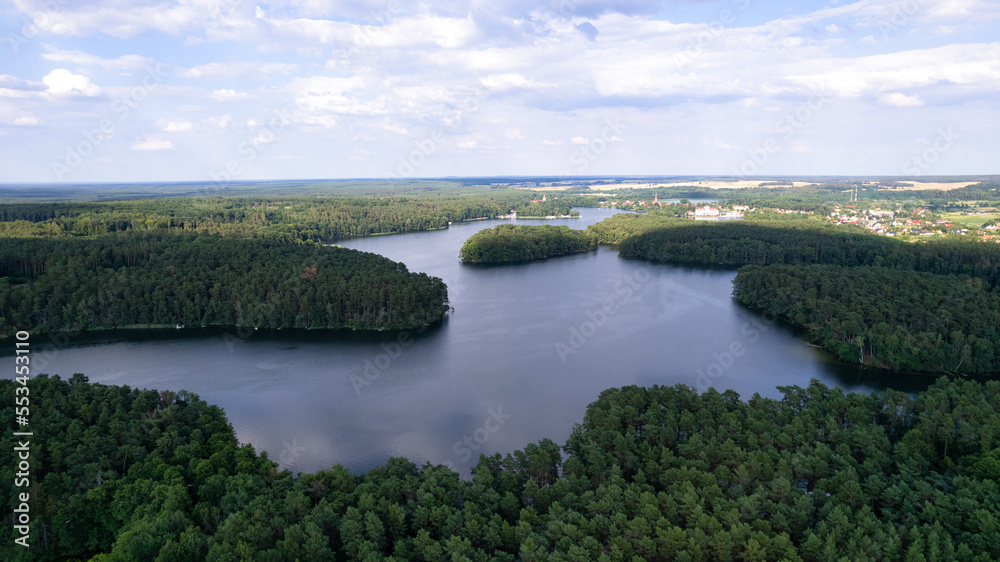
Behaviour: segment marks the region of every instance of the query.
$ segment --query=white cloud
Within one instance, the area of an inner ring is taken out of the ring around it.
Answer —
[[[0,98],[0,125],[11,125],[21,127],[34,126],[39,124],[38,118],[32,113],[24,110],[18,107],[14,103],[5,101]]]
[[[560,174],[565,158],[547,147],[576,148],[600,136],[608,115],[631,114],[627,133],[602,135],[615,146],[592,169],[663,173],[693,171],[701,162],[708,173],[730,172],[741,160],[727,149],[754,147],[774,133],[775,122],[799,108],[813,91],[823,89],[828,101],[763,168],[760,173],[809,172],[808,166],[854,165],[850,158],[871,163],[872,171],[902,138],[926,134],[903,108],[919,108],[921,121],[979,125],[994,130],[1000,125],[1000,46],[989,33],[1000,7],[994,0],[919,0],[920,8],[904,19],[890,19],[903,0],[843,0],[789,4],[778,19],[760,20],[767,10],[740,10],[741,3],[728,3],[735,19],[719,27],[703,17],[708,11],[677,9],[653,2],[574,1],[569,15],[530,1],[405,3],[389,14],[384,0],[263,0],[255,3],[212,0],[93,0],[86,2],[57,2],[60,12],[39,26],[40,50],[22,52],[21,77],[0,75],[0,124],[8,136],[27,139],[23,146],[6,144],[0,154],[0,169],[46,168],[33,153],[52,152],[44,140],[56,132],[92,129],[102,116],[118,115],[101,101],[127,100],[141,83],[145,66],[155,62],[174,78],[142,93],[141,110],[121,125],[121,134],[142,149],[168,150],[177,134],[205,131],[200,147],[223,141],[221,131],[238,130],[256,137],[271,111],[281,108],[295,125],[281,132],[282,150],[302,154],[321,143],[344,156],[345,168],[303,160],[291,169],[259,167],[253,173],[382,173],[386,162],[394,162],[437,128],[445,130],[448,138],[420,173],[510,171],[513,162]],[[29,20],[44,14],[43,0],[12,0],[14,9]],[[844,160],[783,160],[782,154],[807,153],[803,147]],[[948,162],[959,162],[971,142],[950,153]],[[600,33],[580,33],[584,21]],[[372,154],[356,151],[361,141]]]
[[[898,107],[916,107],[923,106],[924,102],[915,96],[910,96],[897,92],[879,95],[879,100],[882,104],[895,106]]]
[[[237,14],[247,10],[239,6],[229,7],[230,2],[218,2],[207,0],[184,0],[177,2],[170,0],[148,0],[140,2],[121,2],[114,0],[96,0],[76,3],[23,0],[15,0],[14,4],[20,12],[33,21],[42,32],[53,35],[85,36],[99,34],[125,39],[137,36],[145,31],[153,30],[176,36],[184,30],[202,28],[207,30],[239,27],[239,20],[246,18]]]
[[[529,80],[521,74],[516,72],[507,72],[509,73],[493,74],[485,77],[480,81],[483,85],[492,90],[501,92],[515,88],[534,88],[547,86],[533,80]]]
[[[178,69],[177,75],[184,78],[237,78],[251,75],[266,76],[274,74],[282,74],[287,75],[298,70],[300,65],[292,63],[263,63],[251,61],[229,61],[204,64],[187,69]]]
[[[238,92],[232,89],[218,89],[210,93],[209,97],[218,101],[231,101],[241,99],[245,99],[249,97],[249,94],[242,92]]]
[[[276,140],[274,133],[270,129],[266,129],[259,132],[257,136],[253,140],[254,145],[261,145],[268,144]]]
[[[232,122],[233,118],[231,114],[226,114],[219,116],[211,116],[205,119],[205,123],[211,128],[224,129],[228,127]]]
[[[269,38],[273,40],[318,42],[323,45],[340,45],[350,52],[364,51],[368,49],[399,48],[428,45],[451,49],[465,46],[478,32],[476,22],[470,17],[448,17],[427,13],[395,17],[383,25],[354,24],[340,21],[297,17],[274,17],[258,5],[255,9],[256,20],[270,31]]]
[[[161,118],[162,119],[157,120],[156,124],[163,132],[188,132],[193,130],[194,126],[190,121],[183,120],[179,121],[172,121]]]
[[[71,63],[86,66],[95,66],[112,70],[130,70],[141,69],[154,63],[153,59],[136,55],[125,55],[112,59],[106,59],[79,51],[73,51],[61,50],[54,46],[47,44],[43,46],[48,52],[41,55],[44,60],[62,63]]]
[[[1000,43],[986,44],[958,44],[930,49],[903,51],[848,60],[830,58],[812,62],[810,74],[787,76],[790,83],[816,90],[824,90],[836,96],[853,97],[890,94],[894,91],[920,89],[931,91],[942,88],[953,91],[976,92],[983,95],[1000,89]],[[897,96],[888,99],[903,100]]]
[[[366,78],[358,76],[348,78],[317,76],[292,80],[287,90],[293,95],[296,105],[307,114],[313,117],[330,114],[371,116],[387,113],[389,109],[385,95],[378,87],[370,87]],[[401,95],[398,88],[396,94]],[[402,102],[405,106],[405,97]]]
[[[25,80],[13,76],[0,74],[0,98],[25,99],[37,98],[47,87],[44,83]]]
[[[48,93],[55,96],[80,96],[91,97],[99,95],[102,91],[100,87],[96,85],[86,76],[74,74],[68,70],[64,69],[54,69],[42,79],[48,89]]]
[[[173,144],[167,140],[146,140],[135,143],[131,147],[132,150],[151,151],[170,150],[174,148]]]

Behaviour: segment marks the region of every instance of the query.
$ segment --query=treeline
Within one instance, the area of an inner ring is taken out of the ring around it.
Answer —
[[[811,340],[821,344],[844,360],[903,370],[972,373],[1000,373],[1000,292],[984,290],[981,279],[870,267],[809,266],[803,267],[773,265],[742,267],[734,281],[734,295],[741,303],[787,319],[794,324],[805,327]]]
[[[660,228],[649,227],[628,235],[620,242],[619,249],[622,257],[663,262],[739,265],[798,264],[824,264],[846,266],[872,266],[950,275],[965,275],[982,278],[990,288],[1000,282],[1000,253],[997,246],[972,240],[945,240],[922,243],[908,243],[830,224],[812,221],[726,221],[714,223],[662,219]]]
[[[203,234],[275,239],[291,242],[299,241],[330,242],[341,239],[446,228],[448,223],[494,217],[515,210],[523,214],[569,214],[571,206],[597,206],[594,198],[568,196],[544,203],[531,203],[533,193],[521,191],[493,191],[486,194],[407,196],[335,197],[316,198],[308,197],[200,197],[132,200],[84,203],[21,203],[0,206],[0,237],[89,237],[116,233],[167,232],[186,234]]]
[[[597,207],[599,199],[575,195],[558,195],[549,200],[545,201],[528,202],[512,209],[521,218],[556,216],[579,216],[579,211],[573,211],[573,207]]]
[[[12,561],[93,560],[486,560],[711,561],[943,560],[990,561],[1000,557],[1000,383],[942,379],[916,397],[897,391],[847,395],[814,382],[807,387],[783,387],[780,401],[756,396],[744,403],[733,391],[696,393],[686,386],[612,389],[601,393],[562,449],[547,439],[507,455],[481,456],[469,482],[443,466],[418,466],[398,457],[366,473],[354,475],[340,466],[294,477],[248,445],[240,446],[222,411],[187,392],[154,391],[93,384],[79,373],[68,380],[40,375],[29,381],[31,403],[46,414],[32,416],[30,484],[4,493],[1,558]],[[15,493],[30,492],[30,548],[17,547],[10,516],[20,502]],[[17,381],[0,380],[0,415],[12,418]],[[6,431],[0,444],[10,455],[18,439]],[[14,483],[14,463],[3,463],[0,477]]]
[[[322,328],[415,328],[441,319],[447,308],[447,288],[440,279],[408,271],[405,265],[371,253],[313,244],[286,244],[276,240],[154,234],[108,236],[80,239],[5,239],[0,247],[0,334],[18,330],[44,332],[158,325],[234,325],[267,328],[301,327]]]
[[[995,178],[985,179],[979,183],[956,189],[946,190],[921,190],[917,191],[907,190],[908,182],[904,180],[898,183],[907,185],[900,185],[895,189],[882,189],[872,190],[866,193],[868,198],[883,200],[908,200],[917,199],[927,201],[930,206],[945,206],[948,202],[961,201],[1000,201],[1000,182]],[[932,179],[925,179],[924,181],[935,181]]]
[[[481,230],[466,240],[460,251],[460,257],[464,262],[475,263],[502,263],[521,262],[595,250],[597,246],[596,238],[586,231],[574,230],[567,226],[541,225],[524,225],[502,224],[495,227]]]
[[[616,214],[588,227],[587,230],[596,236],[599,243],[617,245],[634,236],[654,230],[691,224],[689,220],[676,218],[671,215],[667,215],[657,211],[652,211],[644,214],[634,213],[622,213]]]

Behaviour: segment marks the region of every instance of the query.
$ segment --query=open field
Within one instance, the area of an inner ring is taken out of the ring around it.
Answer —
[[[942,218],[953,222],[957,225],[962,225],[968,228],[973,228],[977,229],[982,227],[986,222],[1000,219],[1000,213],[994,213],[986,215],[968,215],[964,213],[945,213]]]
[[[618,188],[648,189],[652,188],[675,187],[698,187],[712,189],[738,189],[755,188],[759,187],[761,183],[767,183],[771,180],[734,180],[730,181],[722,180],[703,180],[699,181],[665,182],[636,183],[592,186],[591,189]],[[796,187],[816,184],[811,182],[793,181],[792,185]]]

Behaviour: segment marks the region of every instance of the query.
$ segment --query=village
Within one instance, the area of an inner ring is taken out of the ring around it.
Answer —
[[[849,224],[864,228],[877,235],[889,237],[920,237],[967,236],[1000,242],[1000,213],[995,209],[979,209],[956,212],[936,212],[926,207],[885,209],[877,205],[852,204],[829,206],[813,211],[766,207],[751,207],[744,205],[724,205],[714,201],[690,201],[686,199],[662,201],[655,194],[653,200],[613,200],[606,203],[608,207],[641,212],[656,210],[667,211],[674,207],[674,215],[698,221],[719,221],[772,218],[796,215],[802,218],[813,217],[841,225]]]
[[[998,234],[998,219],[995,211],[979,210],[956,213],[938,213],[922,207],[908,210],[901,207],[894,210],[883,209],[879,206],[868,208],[858,205],[847,205],[842,208],[838,206],[828,213],[825,218],[837,224],[853,224],[864,228],[876,234],[889,237],[906,236],[932,237],[950,235],[979,237],[983,239],[1000,241]]]

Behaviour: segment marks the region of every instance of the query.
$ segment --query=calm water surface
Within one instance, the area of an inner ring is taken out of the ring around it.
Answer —
[[[933,380],[882,373],[836,362],[801,340],[793,330],[737,305],[731,297],[733,271],[646,264],[620,259],[614,249],[520,265],[486,267],[462,265],[456,256],[464,240],[479,230],[505,221],[491,220],[452,225],[448,230],[345,241],[343,246],[376,253],[406,263],[410,270],[439,276],[447,283],[454,310],[444,322],[419,334],[295,331],[243,333],[195,329],[79,336],[57,352],[40,354],[46,337],[33,337],[36,370],[66,377],[81,371],[94,382],[160,389],[189,390],[224,408],[241,441],[251,443],[290,470],[311,472],[340,462],[354,472],[367,470],[393,456],[449,465],[466,475],[480,453],[509,452],[546,437],[562,444],[602,389],[626,385],[683,384],[733,389],[746,399],[755,393],[778,398],[777,385],[808,385],[811,378],[852,391],[865,391],[889,386],[913,391]],[[582,229],[615,213],[611,210],[581,209],[582,219],[517,222],[563,224]]]

